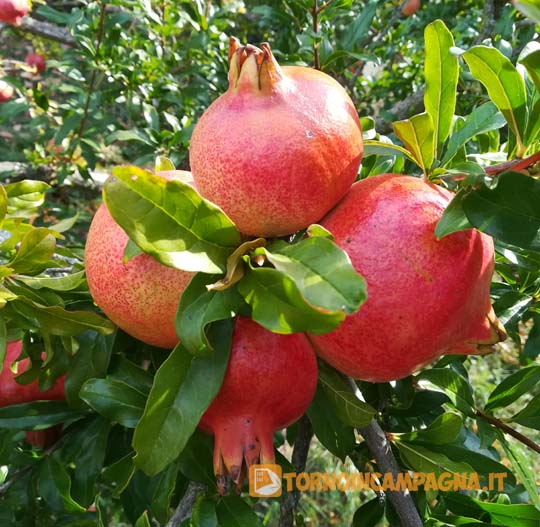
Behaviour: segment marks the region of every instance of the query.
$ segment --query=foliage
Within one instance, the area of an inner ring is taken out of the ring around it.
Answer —
[[[337,0],[323,4],[314,30],[312,2],[229,2],[167,1],[160,3],[116,1],[36,4],[32,15],[66,29],[75,45],[48,44],[48,70],[40,77],[5,59],[6,78],[17,87],[17,98],[0,106],[0,159],[25,163],[25,171],[48,166],[47,182],[10,176],[0,188],[0,357],[4,356],[7,341],[21,338],[33,366],[20,382],[37,379],[44,389],[65,372],[67,402],[40,401],[0,409],[0,457],[2,472],[0,517],[6,525],[165,525],[193,480],[206,485],[184,525],[277,525],[278,505],[245,496],[218,497],[212,469],[212,440],[195,427],[221,385],[230,350],[231,318],[241,312],[276,333],[329,332],[360,308],[366,297],[365,283],[327,231],[316,225],[286,240],[243,240],[229,217],[182,182],[160,180],[148,166],[155,156],[169,156],[172,166],[186,166],[191,129],[204,108],[226,88],[227,35],[270,41],[281,62],[311,65],[316,45],[321,68],[349,88],[362,117],[366,147],[360,178],[392,171],[425,177],[456,192],[436,230],[438,238],[473,226],[495,237],[498,269],[492,289],[495,309],[519,353],[507,352],[514,361],[489,375],[482,398],[469,374],[479,361],[451,355],[413,376],[389,384],[350,383],[322,362],[317,393],[307,414],[328,468],[344,460],[361,472],[379,470],[370,452],[354,433],[375,418],[386,432],[402,469],[436,473],[478,473],[484,485],[492,472],[505,473],[504,488],[457,493],[421,488],[413,497],[425,525],[539,525],[540,507],[537,476],[538,452],[528,451],[522,437],[538,442],[540,406],[540,220],[538,166],[540,146],[540,49],[537,27],[510,5],[497,6],[497,18],[487,35],[475,20],[482,15],[482,2],[428,2],[416,16],[404,19],[392,2]],[[114,218],[130,236],[130,255],[144,251],[166,265],[197,272],[182,298],[175,325],[182,343],[170,352],[145,345],[116,329],[93,305],[84,276],[82,239],[70,235],[79,217],[51,221],[44,206],[64,188],[99,167],[119,164],[104,187],[104,199]],[[400,524],[392,505],[365,491],[352,525]],[[381,119],[392,120],[390,107],[424,86],[424,110],[393,123],[393,132],[380,133]],[[62,439],[44,451],[23,442],[24,430],[42,428],[63,422]],[[27,36],[16,28],[3,28],[2,39],[11,44],[15,59],[23,59]],[[300,432],[296,424],[275,436],[275,445],[285,451]],[[301,502],[296,525],[314,524],[317,512]],[[524,13],[535,18],[536,2],[515,2]],[[327,525],[329,498],[323,499],[320,525]],[[508,433],[508,427],[521,433],[521,443]],[[34,45],[44,50],[46,41],[34,38]]]

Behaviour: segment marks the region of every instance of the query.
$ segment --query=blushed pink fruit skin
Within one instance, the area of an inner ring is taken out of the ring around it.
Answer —
[[[23,17],[27,14],[30,9],[30,3],[26,0],[0,0],[0,21],[15,25],[20,25]]]
[[[176,312],[181,295],[193,276],[192,273],[171,268],[163,265],[149,255],[141,254],[124,263],[123,258],[124,251],[129,238],[125,232],[117,225],[103,203],[96,213],[89,230],[85,249],[86,273],[90,292],[95,302],[114,323],[130,335],[146,343],[171,350],[178,342],[174,321]],[[165,177],[189,181],[190,173],[177,171],[160,173]]]
[[[271,93],[255,90],[248,84],[229,90],[215,101],[204,113],[194,129],[190,146],[190,164],[196,185],[202,195],[222,208],[244,234],[255,236],[279,236],[298,231],[319,220],[344,196],[357,176],[363,152],[362,136],[357,113],[351,100],[340,84],[326,74],[310,68],[284,66],[282,70],[284,79],[276,82]]]
[[[237,485],[241,485],[243,477],[242,468],[244,462],[248,466],[254,463],[274,463],[273,432],[289,425],[301,417],[308,407],[314,395],[317,381],[317,362],[312,348],[305,334],[280,335],[270,332],[250,319],[238,317],[235,322],[230,359],[222,386],[218,394],[201,419],[199,427],[215,435],[214,467],[220,489],[224,491],[224,479],[228,473]]]
[[[403,6],[401,9],[402,14],[406,16],[410,16],[416,13],[416,11],[420,8],[421,4],[421,0],[407,0],[407,1]]]
[[[38,73],[45,71],[46,67],[46,62],[45,58],[41,55],[37,53],[29,53],[26,58],[26,63],[30,66],[35,67]]]
[[[11,99],[14,93],[14,87],[4,81],[0,80],[0,103],[6,102],[7,101]]]
[[[367,281],[368,299],[356,314],[347,317],[337,330],[322,336],[309,335],[317,353],[338,370],[355,378],[373,382],[389,381],[405,377],[444,354],[478,352],[477,343],[488,345],[504,339],[504,331],[493,317],[489,293],[494,264],[493,239],[475,230],[458,232],[436,240],[434,230],[452,196],[450,192],[417,178],[392,174],[384,174],[357,182],[341,203],[320,223],[334,235],[336,243],[348,253],[355,268]]]

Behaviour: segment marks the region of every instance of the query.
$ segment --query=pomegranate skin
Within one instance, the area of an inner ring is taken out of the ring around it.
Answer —
[[[12,98],[14,93],[14,89],[13,86],[2,80],[0,80],[0,103],[6,102]]]
[[[214,459],[214,468],[220,492],[225,493],[227,474],[240,490],[246,468],[255,463],[274,463],[273,431],[286,427],[301,417],[310,404],[315,392],[318,371],[315,354],[305,334],[280,335],[270,332],[250,319],[237,317],[233,334],[230,359],[222,386],[218,394],[201,419],[199,427],[215,436]]]
[[[222,208],[235,223],[240,231],[247,235],[269,237],[285,235],[302,229],[319,220],[345,195],[357,176],[363,153],[362,133],[357,113],[351,100],[341,85],[328,75],[308,67],[278,66],[267,43],[262,45],[262,50],[249,45],[242,48],[233,38],[230,53],[229,89],[206,110],[194,129],[190,146],[190,165],[196,185],[202,195]]]
[[[181,295],[194,274],[164,266],[149,255],[141,254],[124,263],[123,258],[125,248],[129,238],[119,225],[115,222],[103,203],[97,210],[89,230],[85,249],[86,273],[90,292],[95,302],[114,323],[130,335],[146,343],[171,350],[178,342],[174,324],[176,312]],[[191,175],[187,172],[172,171],[159,174],[165,177],[178,179],[189,183]]]
[[[46,68],[46,62],[45,58],[41,55],[37,53],[29,53],[26,58],[26,63],[30,66],[36,68],[37,73],[42,73]]]
[[[26,431],[25,435],[25,439],[28,444],[36,448],[42,449],[46,449],[50,447],[54,444],[60,439],[62,432],[62,425],[57,425],[45,429],[35,430]]]
[[[417,12],[421,5],[421,1],[419,0],[407,0],[401,9],[402,14],[405,16],[411,16]]]
[[[23,17],[27,14],[30,9],[30,5],[28,0],[0,0],[0,21],[3,22],[15,25],[20,25]]]
[[[480,353],[491,351],[491,346],[507,337],[504,330],[494,315],[489,294],[494,265],[493,244],[490,237],[472,229],[451,234],[439,240],[435,239],[434,228],[452,197],[450,192],[417,178],[392,174],[384,174],[357,182],[342,202],[322,221],[322,225],[333,233],[336,243],[348,253],[355,268],[368,282],[368,299],[356,314],[349,316],[338,329],[325,335],[309,336],[318,354],[338,370],[355,378],[373,382],[383,382],[405,377],[442,355],[453,353]]]
[[[22,348],[22,341],[16,341],[8,342],[7,347],[6,355],[2,372],[0,374],[0,407],[4,407],[12,405],[42,400],[65,400],[64,381],[64,376],[60,377],[49,390],[40,391],[37,380],[28,384],[18,384],[15,380],[16,376],[26,371],[30,364],[30,358],[25,358],[18,362],[16,374],[11,369],[12,363],[17,359],[21,352]]]

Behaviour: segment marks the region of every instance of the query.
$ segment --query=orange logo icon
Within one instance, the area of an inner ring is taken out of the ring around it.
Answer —
[[[260,498],[279,497],[282,493],[282,471],[281,466],[274,464],[256,464],[249,467],[249,492],[251,496]]]

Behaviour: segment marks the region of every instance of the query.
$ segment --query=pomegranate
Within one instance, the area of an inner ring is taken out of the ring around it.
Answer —
[[[310,335],[315,351],[338,370],[355,378],[375,382],[394,380],[407,376],[443,354],[483,353],[492,350],[490,346],[506,338],[504,330],[494,315],[489,296],[490,284],[494,266],[494,252],[491,238],[473,229],[451,234],[439,240],[435,238],[434,229],[452,196],[450,192],[417,178],[393,174],[385,174],[363,180],[355,184],[341,203],[322,221],[322,225],[334,234],[336,243],[348,253],[356,270],[366,278],[369,298],[357,313],[348,317],[337,330],[322,336]]]
[[[357,176],[363,152],[362,134],[357,113],[351,100],[341,85],[324,73],[307,67],[279,66],[266,42],[260,49],[250,45],[242,46],[233,38],[230,45],[229,89],[204,112],[194,129],[190,147],[190,161],[195,184],[202,195],[222,208],[244,234],[255,236],[280,236],[300,230],[317,221],[343,197]]]
[[[30,4],[28,0],[0,0],[0,22],[3,22],[15,25],[20,25],[23,17],[27,14],[30,9]]]
[[[175,316],[181,294],[194,274],[165,266],[149,255],[141,254],[124,263],[123,257],[128,238],[127,234],[117,225],[103,203],[97,211],[90,226],[85,248],[86,272],[90,291],[95,302],[112,321],[126,332],[138,339],[149,344],[165,348],[173,348],[178,342],[174,324]],[[171,171],[160,174],[165,177],[191,183],[190,172]]]
[[[29,53],[26,58],[26,63],[30,66],[35,68],[37,73],[42,73],[46,68],[46,62],[45,58],[41,55],[37,53]]]
[[[26,442],[30,445],[36,448],[43,449],[47,449],[58,441],[61,436],[62,430],[62,425],[57,425],[45,429],[37,430],[26,431],[25,436]]]
[[[404,16],[411,16],[417,12],[421,5],[421,1],[419,0],[406,0],[402,6],[401,11]]]
[[[200,428],[215,435],[214,468],[220,493],[225,493],[228,474],[239,490],[242,484],[246,468],[255,463],[274,463],[273,432],[289,425],[302,416],[313,398],[317,381],[317,365],[315,356],[307,338],[304,334],[281,335],[270,332],[248,318],[237,318],[233,334],[231,354],[223,384],[218,394],[200,421]]]
[[[2,80],[0,80],[0,103],[6,102],[12,98],[14,93],[14,89],[13,86]]]
[[[0,407],[4,407],[12,405],[42,400],[65,400],[64,383],[64,377],[59,378],[55,383],[52,388],[44,391],[40,391],[37,381],[26,384],[20,384],[15,381],[16,376],[26,371],[30,364],[30,358],[23,359],[17,363],[17,371],[13,373],[11,366],[16,360],[20,354],[22,349],[22,341],[16,341],[8,342],[7,347],[6,355],[2,372],[0,374]]]

